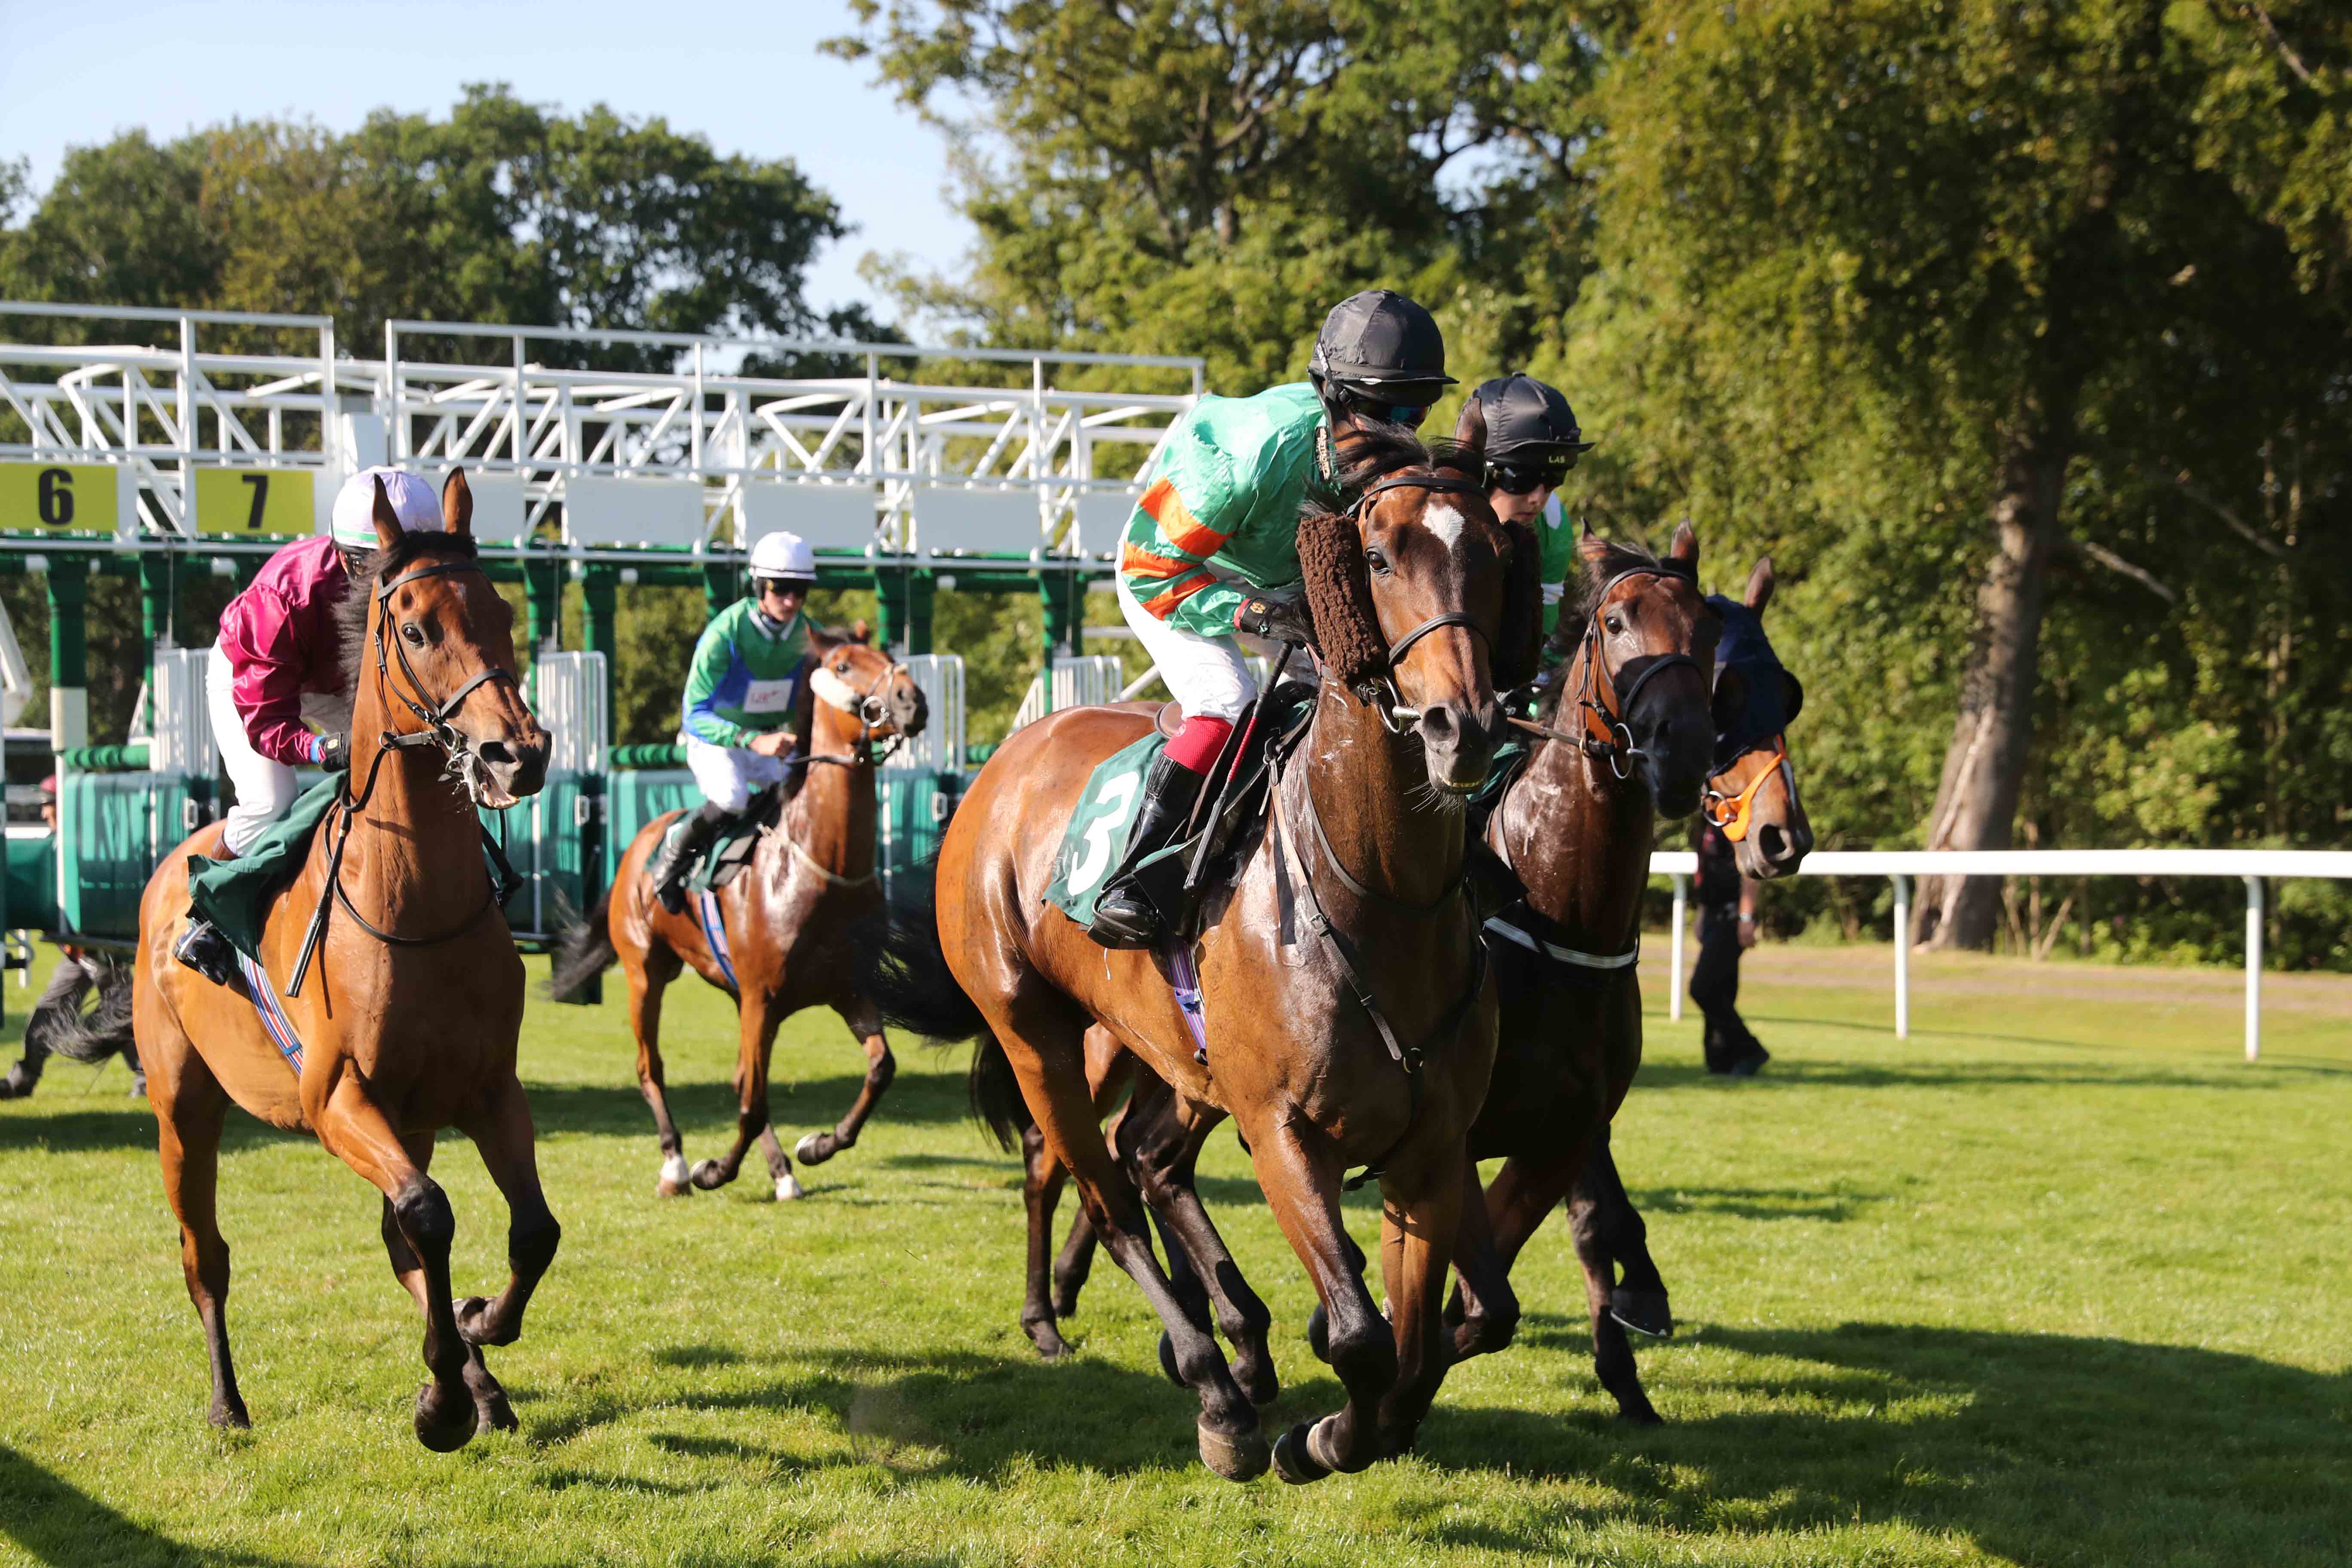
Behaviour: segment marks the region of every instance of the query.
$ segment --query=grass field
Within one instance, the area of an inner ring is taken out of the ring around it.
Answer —
[[[1748,1014],[1777,1056],[1762,1079],[1724,1084],[1698,1070],[1696,1021],[1667,1024],[1654,966],[1649,1059],[1616,1141],[1684,1328],[1639,1355],[1664,1427],[1628,1430],[1591,1379],[1580,1282],[1559,1226],[1537,1239],[1516,1278],[1528,1312],[1517,1347],[1456,1369],[1411,1458],[1307,1489],[1222,1483],[1195,1463],[1192,1401],[1156,1371],[1156,1324],[1116,1270],[1098,1268],[1067,1364],[1038,1364],[1016,1325],[1021,1218],[1015,1168],[963,1119],[961,1061],[903,1042],[898,1085],[861,1146],[814,1173],[802,1204],[764,1202],[766,1183],[663,1202],[621,1011],[532,1006],[523,1054],[564,1245],[519,1346],[492,1353],[524,1428],[436,1458],[409,1435],[421,1328],[383,1263],[373,1194],[310,1142],[233,1123],[221,1202],[236,1267],[231,1321],[254,1431],[225,1436],[204,1426],[205,1362],[156,1174],[152,1117],[122,1071],[54,1064],[37,1099],[0,1106],[0,1351],[12,1377],[0,1410],[0,1561],[59,1563],[2279,1563],[2352,1561],[2352,982],[2275,981],[2263,1064],[2242,1064],[2231,975],[1948,960],[1919,965],[1913,1041],[1888,1036],[1885,950],[1769,949],[1750,964]],[[1272,1429],[1334,1406],[1338,1389],[1299,1339],[1312,1298],[1226,1134],[1204,1161],[1204,1191],[1274,1314],[1286,1390]],[[682,984],[669,1013],[671,1077],[691,1156],[710,1152],[728,1122],[731,1026],[715,993]],[[789,1140],[845,1108],[863,1063],[835,1019],[804,1015],[779,1047],[777,1114]],[[468,1146],[446,1142],[438,1169],[458,1213],[460,1291],[502,1279],[503,1211]],[[1350,1209],[1360,1237],[1376,1220],[1366,1194]],[[8,992],[12,1041],[30,992]]]

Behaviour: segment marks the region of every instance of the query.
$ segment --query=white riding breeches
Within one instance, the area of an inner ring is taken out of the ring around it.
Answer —
[[[787,757],[769,757],[746,748],[720,747],[688,733],[684,740],[688,767],[703,795],[712,804],[731,814],[743,811],[757,790],[785,780]]]
[[[1236,722],[1241,719],[1256,695],[1257,683],[1234,637],[1211,637],[1172,626],[1145,610],[1122,580],[1115,589],[1122,614],[1157,666],[1160,676],[1186,717],[1203,716]]]
[[[231,662],[215,647],[206,659],[206,714],[236,801],[226,815],[223,839],[225,852],[230,857],[242,856],[268,826],[286,814],[297,797],[296,770],[256,752],[251,744],[234,700]],[[337,696],[305,693],[300,700],[303,719],[331,730],[348,729],[351,706]]]

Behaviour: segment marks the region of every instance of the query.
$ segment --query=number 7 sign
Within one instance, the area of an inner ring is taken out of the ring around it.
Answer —
[[[202,535],[255,537],[276,535],[306,535],[314,531],[313,474],[305,468],[197,468],[194,489],[196,531]]]

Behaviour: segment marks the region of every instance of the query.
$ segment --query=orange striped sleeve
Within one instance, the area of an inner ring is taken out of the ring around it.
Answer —
[[[1131,542],[1123,542],[1118,566],[1119,573],[1133,577],[1156,579],[1180,576],[1197,569],[1197,563],[1169,559],[1140,548]]]
[[[1190,596],[1211,586],[1215,580],[1206,570],[1201,570],[1194,575],[1172,584],[1157,595],[1142,603],[1142,607],[1156,618],[1166,619]]]
[[[1205,557],[1214,553],[1230,536],[1200,522],[1187,508],[1171,479],[1163,477],[1157,479],[1144,493],[1139,504],[1141,510],[1153,518],[1164,538],[1179,549],[1193,555]]]

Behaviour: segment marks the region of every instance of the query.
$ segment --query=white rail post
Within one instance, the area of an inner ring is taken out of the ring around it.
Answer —
[[[1911,936],[1909,878],[1895,873],[1893,877],[1895,1013],[1895,1032],[1898,1039],[1907,1039],[1909,1030],[1907,960]]]
[[[2259,1061],[2261,1025],[2260,1015],[2263,945],[2264,905],[2263,880],[2258,876],[2244,877],[2247,893],[2246,912],[2246,952],[2245,1058],[2249,1064]]]
[[[1678,872],[1670,874],[1673,889],[1673,924],[1670,945],[1671,971],[1669,995],[1669,1021],[1680,1021],[1683,1012],[1685,940],[1686,919],[1688,876]]]

